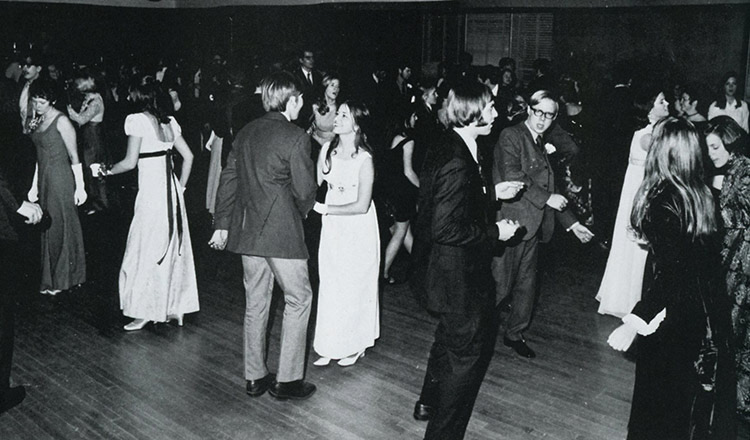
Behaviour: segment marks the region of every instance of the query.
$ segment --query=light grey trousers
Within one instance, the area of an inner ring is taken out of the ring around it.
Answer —
[[[304,368],[307,328],[311,308],[312,294],[306,259],[288,259],[242,255],[242,261],[244,273],[243,280],[246,297],[246,308],[244,322],[244,359],[246,380],[256,380],[268,375],[266,346],[268,321],[274,281],[275,279],[283,291],[285,304],[281,334],[280,356],[277,374],[277,381],[286,383],[304,378]]]

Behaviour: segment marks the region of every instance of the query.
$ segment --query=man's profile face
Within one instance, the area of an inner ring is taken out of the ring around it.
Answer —
[[[535,105],[529,105],[527,110],[528,114],[527,121],[528,126],[536,133],[540,135],[547,131],[547,130],[551,125],[557,114],[558,108],[557,102],[549,98],[545,98]]]
[[[405,68],[399,70],[399,73],[401,77],[405,80],[409,80],[409,79],[412,75],[412,69],[409,67],[403,67]]]

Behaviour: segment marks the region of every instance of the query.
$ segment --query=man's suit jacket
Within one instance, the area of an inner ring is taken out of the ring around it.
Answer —
[[[494,152],[493,176],[495,184],[504,181],[522,181],[525,185],[524,189],[517,198],[503,203],[497,214],[497,219],[508,219],[517,221],[527,230],[521,240],[530,240],[535,234],[540,233],[540,241],[545,242],[550,240],[554,229],[554,220],[556,216],[564,227],[568,228],[576,222],[574,215],[567,209],[560,213],[545,205],[551,194],[555,193],[554,174],[546,152],[538,146],[525,122],[521,122],[502,131]]]
[[[420,192],[417,217],[414,223],[415,240],[413,257],[415,262],[415,271],[411,281],[411,287],[426,309],[438,313],[462,313],[475,312],[491,304],[494,293],[491,271],[492,249],[498,235],[498,230],[492,219],[491,204],[477,165],[463,140],[455,131],[451,130],[430,149],[420,176]]]
[[[16,212],[20,205],[11,190],[9,183],[6,179],[1,169],[0,171],[0,242],[7,241],[16,241],[18,237],[15,230],[22,221],[22,217]]]
[[[303,71],[301,67],[298,67],[292,72],[301,87],[301,91],[303,94],[303,107],[300,111],[298,118],[294,123],[306,130],[310,125],[312,117],[312,104],[320,93],[322,93],[322,85],[323,75],[318,71],[313,69],[312,72],[313,84],[311,85],[307,79],[305,72]]]
[[[222,172],[216,203],[215,229],[228,229],[227,250],[240,254],[291,259],[308,259],[308,252],[305,244],[302,221],[313,206],[316,189],[314,167],[311,157],[310,137],[279,112],[271,112],[251,122],[238,133],[226,167]]]

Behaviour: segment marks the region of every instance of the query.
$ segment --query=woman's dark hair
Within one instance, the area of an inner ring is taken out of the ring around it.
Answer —
[[[29,88],[29,98],[38,98],[47,100],[49,103],[54,104],[58,98],[58,93],[57,84],[52,80],[45,78],[39,78],[32,82]]]
[[[345,105],[349,108],[352,119],[354,123],[358,128],[355,133],[355,152],[359,154],[359,150],[363,150],[372,155],[373,151],[368,142],[366,133],[368,132],[370,120],[370,112],[364,103],[360,101],[346,101],[339,105],[339,111]],[[323,174],[328,174],[332,166],[331,157],[341,141],[337,134],[331,142],[326,154],[325,163]]]
[[[663,92],[663,88],[661,86],[653,84],[646,84],[638,89],[635,93],[633,98],[634,114],[638,129],[645,127],[649,124],[648,116],[654,106],[657,97]]]
[[[727,152],[731,154],[747,154],[748,135],[733,118],[725,115],[721,115],[711,119],[705,129],[703,134],[706,136],[713,134],[720,138]]]
[[[144,81],[146,82],[137,83],[131,86],[129,90],[130,94],[130,98],[137,112],[147,112],[151,114],[162,124],[168,124],[170,121],[170,116],[171,110],[169,106],[165,105],[167,100],[160,95],[163,93],[159,85],[152,81]]]
[[[395,136],[400,135],[406,137],[411,137],[414,128],[409,126],[412,116],[417,113],[415,106],[405,106],[399,108],[389,120],[387,124],[385,141],[386,139],[386,150],[392,145],[390,144]]]
[[[723,75],[720,82],[718,86],[716,104],[718,108],[722,109],[726,109],[727,104],[727,100],[724,87],[729,78],[735,78],[738,84],[739,89],[739,76],[737,72],[733,71],[729,71]],[[742,100],[735,98],[735,107],[740,108],[742,104]]]

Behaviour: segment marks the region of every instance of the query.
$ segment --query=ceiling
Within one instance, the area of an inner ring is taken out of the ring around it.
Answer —
[[[451,3],[470,8],[575,8],[582,7],[595,8],[628,7],[678,6],[699,5],[738,4],[750,4],[750,0],[369,0],[365,1],[359,0],[40,0],[0,0],[4,2],[89,4],[89,5],[146,8],[206,8],[228,6],[282,6],[338,4],[375,3],[392,3],[396,4],[413,3]]]

